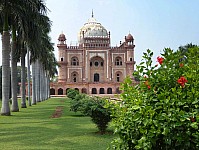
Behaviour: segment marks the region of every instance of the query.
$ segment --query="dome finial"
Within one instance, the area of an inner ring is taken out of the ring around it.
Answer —
[[[93,8],[92,11],[92,19],[94,17],[93,12]]]

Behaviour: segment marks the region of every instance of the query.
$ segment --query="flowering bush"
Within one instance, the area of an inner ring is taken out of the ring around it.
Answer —
[[[134,74],[134,77],[139,77],[140,83],[136,86],[132,86],[132,82],[129,77],[125,81],[122,86],[124,92],[121,95],[122,102],[114,105],[113,112],[115,128],[115,132],[119,135],[119,138],[113,141],[113,149],[120,149],[131,150],[135,149],[152,150],[197,150],[199,149],[199,74],[199,48],[196,46],[183,51],[179,50],[175,53],[170,49],[165,49],[163,54],[157,58],[157,65],[153,66],[152,58],[153,54],[149,49],[143,56],[143,61],[137,66],[137,70]]]

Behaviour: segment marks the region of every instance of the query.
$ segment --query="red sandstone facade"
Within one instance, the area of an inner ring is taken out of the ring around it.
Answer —
[[[58,82],[51,83],[51,95],[65,95],[67,90],[70,88],[76,89],[83,93],[92,94],[116,94],[120,93],[119,88],[125,77],[130,76],[132,79],[132,74],[134,70],[134,63],[135,65],[134,56],[134,40],[133,35],[129,34],[125,37],[124,42],[120,42],[120,45],[115,47],[111,47],[110,43],[111,43],[110,33],[99,23],[95,19],[92,13],[92,17],[84,25],[80,30],[78,34],[78,46],[68,46],[66,42],[66,38],[64,34],[59,35],[57,47],[59,52],[59,57],[58,62],[60,66],[59,69]]]

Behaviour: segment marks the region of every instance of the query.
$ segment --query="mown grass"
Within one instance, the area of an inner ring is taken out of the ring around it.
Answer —
[[[41,102],[36,105],[26,108],[21,108],[19,112],[12,112],[12,116],[0,116],[0,149],[5,150],[51,150],[49,149],[58,150],[105,150],[109,146],[111,142],[115,135],[109,134],[101,135],[97,133],[97,129],[89,117],[81,116],[81,114],[76,113],[69,111],[69,101],[65,98],[51,98],[51,99]],[[57,106],[64,106],[61,118],[53,118],[51,117],[54,112]]]

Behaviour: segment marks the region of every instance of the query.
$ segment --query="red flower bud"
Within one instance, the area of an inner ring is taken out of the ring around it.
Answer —
[[[185,65],[182,63],[180,63],[179,66],[182,67]]]
[[[159,62],[160,66],[163,62],[164,58],[158,56],[157,58],[157,62]]]
[[[185,84],[187,82],[188,82],[185,77],[181,76],[183,77],[180,77],[177,81],[183,88]]]
[[[194,117],[190,117],[190,121],[192,122],[196,122],[196,119]]]

